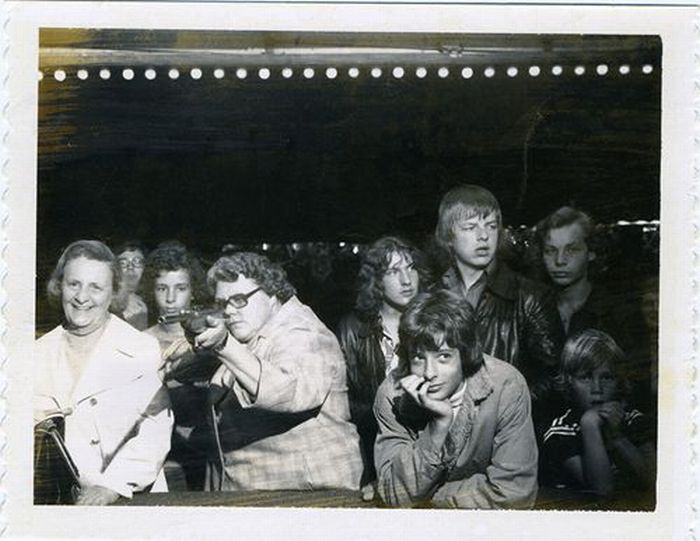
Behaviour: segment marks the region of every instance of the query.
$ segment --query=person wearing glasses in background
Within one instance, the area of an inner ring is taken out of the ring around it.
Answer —
[[[148,327],[148,312],[147,305],[138,293],[141,280],[144,271],[145,259],[147,252],[142,244],[138,241],[128,241],[118,246],[115,252],[121,272],[121,277],[115,305],[124,308],[115,314],[137,329],[143,331]]]
[[[358,434],[350,419],[345,362],[337,340],[310,308],[299,301],[282,267],[257,254],[243,252],[221,257],[208,272],[207,282],[223,312],[223,319],[210,316],[207,321],[208,328],[192,337],[194,349],[213,351],[223,364],[210,380],[210,402],[219,457],[208,463],[205,490],[266,490],[359,489],[362,466]]]

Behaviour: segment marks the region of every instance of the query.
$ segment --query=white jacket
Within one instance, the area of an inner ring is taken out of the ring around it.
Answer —
[[[142,490],[157,482],[155,487],[165,488],[162,466],[170,447],[173,418],[166,389],[162,385],[157,373],[160,362],[160,350],[156,339],[138,331],[117,317],[110,315],[107,326],[95,347],[74,390],[71,392],[72,379],[65,355],[64,329],[59,326],[36,341],[34,401],[45,406],[53,398],[66,415],[65,437],[66,445],[78,469],[82,484],[105,486],[126,497],[131,497],[133,492]],[[35,411],[35,420],[42,417],[41,412]]]

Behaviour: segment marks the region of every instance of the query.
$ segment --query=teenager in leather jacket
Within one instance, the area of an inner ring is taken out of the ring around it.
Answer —
[[[462,185],[453,189],[444,196],[440,206],[438,223],[435,234],[437,243],[452,255],[452,265],[441,277],[441,286],[463,295],[475,311],[479,334],[484,352],[511,364],[525,375],[533,400],[546,393],[556,375],[564,336],[553,292],[513,271],[498,259],[497,252],[502,224],[500,205],[489,191],[477,185]]]

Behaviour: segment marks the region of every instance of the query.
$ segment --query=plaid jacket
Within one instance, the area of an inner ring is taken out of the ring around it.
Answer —
[[[347,390],[345,362],[336,338],[310,309],[293,296],[269,319],[247,346],[260,359],[261,369],[257,398],[253,403],[247,392],[235,381],[231,372],[223,364],[211,380],[212,419],[215,424],[220,456],[209,463],[206,486],[208,490],[260,490],[339,488],[358,489],[362,468],[358,434],[350,419]]]

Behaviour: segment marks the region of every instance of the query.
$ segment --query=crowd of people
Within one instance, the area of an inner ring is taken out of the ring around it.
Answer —
[[[64,250],[48,283],[49,299],[63,309],[63,323],[39,339],[36,347],[35,421],[58,409],[65,415],[65,444],[81,476],[76,504],[109,504],[140,491],[352,490],[365,501],[390,506],[431,506],[480,509],[533,507],[540,485],[563,488],[607,500],[625,491],[653,494],[655,479],[655,355],[639,345],[650,332],[645,323],[633,321],[619,292],[608,292],[591,281],[588,269],[595,256],[592,218],[577,209],[563,206],[535,227],[547,281],[541,283],[514,272],[500,256],[503,226],[499,203],[490,191],[475,185],[460,185],[444,194],[434,238],[450,265],[437,276],[427,254],[400,237],[379,238],[361,256],[355,304],[332,331],[300,297],[283,266],[258,253],[228,250],[205,272],[200,261],[179,241],[165,241],[149,253],[137,242],[110,249],[100,241],[78,240]]]

